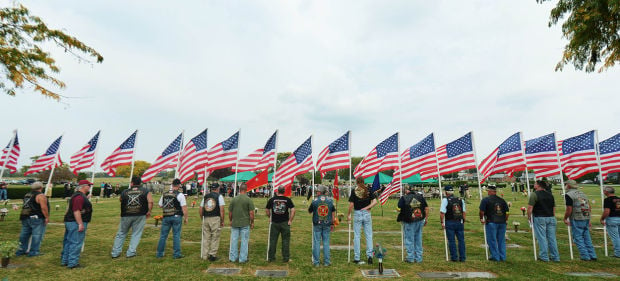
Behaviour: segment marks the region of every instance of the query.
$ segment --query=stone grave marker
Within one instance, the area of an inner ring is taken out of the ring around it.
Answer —
[[[255,276],[260,277],[287,277],[288,275],[288,271],[286,270],[256,270]]]
[[[235,275],[240,273],[241,269],[239,268],[209,268],[205,271],[210,274],[225,275]]]
[[[379,269],[372,269],[370,270],[361,270],[362,275],[367,278],[399,278],[400,276],[398,273],[395,269],[384,269],[383,273],[381,275],[378,270]]]
[[[421,272],[417,274],[422,278],[439,279],[453,279],[474,278],[494,278],[498,277],[493,273],[489,272]]]

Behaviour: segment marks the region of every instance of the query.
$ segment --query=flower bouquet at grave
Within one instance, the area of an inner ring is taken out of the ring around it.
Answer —
[[[518,229],[520,225],[520,222],[516,221],[513,221],[513,225],[516,233],[517,231],[518,233]]]
[[[163,216],[159,215],[155,216],[152,218],[155,219],[155,226],[156,228],[159,224],[159,221],[163,219]]]
[[[377,258],[378,264],[378,269],[380,274],[383,274],[383,258],[384,258],[387,251],[387,249],[382,247],[380,243],[377,243],[373,249],[373,256]]]

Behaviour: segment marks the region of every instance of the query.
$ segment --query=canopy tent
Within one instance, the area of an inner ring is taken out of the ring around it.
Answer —
[[[403,183],[414,184],[418,184],[433,183],[437,183],[437,180],[433,179],[429,179],[422,181],[420,175],[418,174],[416,174],[406,179],[403,179]]]
[[[257,175],[253,172],[249,171],[246,172],[239,172],[237,175],[237,181],[240,182],[246,182],[255,176]],[[232,174],[232,175],[222,178],[218,181],[225,182],[234,182],[235,180],[235,174]]]
[[[379,176],[379,180],[380,184],[388,184],[392,181],[392,177],[389,176],[383,173],[379,172],[378,174]],[[364,183],[368,184],[372,184],[374,181],[375,176],[373,176],[366,178],[364,181]]]

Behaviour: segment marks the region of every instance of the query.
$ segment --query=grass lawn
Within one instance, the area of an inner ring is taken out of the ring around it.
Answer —
[[[254,199],[254,204],[259,209],[254,228],[250,235],[249,263],[242,265],[227,262],[230,231],[227,223],[222,232],[219,254],[220,260],[213,263],[200,260],[200,221],[197,208],[189,208],[190,214],[189,223],[182,228],[182,251],[186,258],[176,260],[172,259],[172,239],[171,234],[167,244],[166,255],[162,260],[154,257],[160,229],[154,226],[154,221],[151,217],[147,222],[138,251],[138,257],[131,259],[110,259],[110,252],[119,221],[119,199],[100,199],[94,206],[93,220],[88,227],[84,251],[80,261],[85,268],[70,270],[60,266],[59,258],[64,230],[62,219],[67,203],[63,200],[54,198],[51,202],[52,216],[42,246],[43,256],[34,258],[20,257],[11,259],[11,263],[22,265],[18,269],[0,269],[0,279],[17,280],[173,280],[208,279],[217,280],[240,279],[255,279],[254,272],[258,269],[288,269],[290,280],[336,280],[363,279],[359,269],[369,269],[377,266],[347,264],[347,250],[331,250],[332,266],[315,268],[311,263],[311,218],[306,211],[307,204],[302,197],[294,197],[297,208],[297,214],[292,227],[291,255],[292,262],[288,264],[281,263],[280,247],[277,252],[277,262],[269,263],[265,262],[268,230],[268,222],[263,210],[267,199]],[[579,280],[562,274],[571,271],[581,272],[604,271],[620,275],[620,260],[603,256],[603,230],[592,229],[593,241],[599,258],[598,262],[581,262],[574,246],[575,260],[570,259],[567,229],[564,223],[558,222],[557,238],[562,262],[558,263],[543,263],[533,261],[532,239],[525,216],[521,216],[520,206],[526,206],[526,197],[503,189],[504,198],[512,204],[507,243],[519,245],[523,247],[508,249],[508,261],[501,263],[485,261],[485,256],[482,227],[478,220],[478,200],[477,189],[472,189],[472,196],[467,206],[469,220],[466,224],[467,261],[463,263],[445,262],[443,234],[439,222],[439,199],[428,200],[431,210],[430,220],[423,233],[424,253],[424,262],[420,264],[408,264],[401,262],[400,253],[401,238],[399,233],[390,233],[390,231],[400,231],[400,226],[396,221],[396,199],[390,200],[385,206],[372,208],[373,226],[375,243],[380,242],[388,251],[384,268],[395,268],[404,279],[419,278],[417,273],[423,271],[489,271],[497,274],[500,279],[546,279]],[[21,228],[18,211],[10,211],[6,220],[0,223],[0,241],[17,239]],[[601,212],[600,190],[598,186],[588,185],[583,189],[595,203],[593,207],[593,229],[602,226],[598,223]],[[210,267],[241,267],[241,275],[230,277],[208,275],[203,271]],[[345,221],[337,227],[331,238],[331,245],[347,245],[347,225]],[[557,185],[554,194],[558,206],[557,217],[561,219],[564,209]],[[512,221],[519,221],[524,232],[514,233]],[[346,213],[346,202],[339,203],[339,213]],[[154,215],[162,214],[159,208],[154,207]],[[362,257],[364,257],[364,241],[362,237]],[[609,251],[613,254],[613,250],[609,242]],[[195,199],[189,197],[189,205]],[[59,210],[53,210],[59,204]],[[581,278],[588,281],[593,278]]]

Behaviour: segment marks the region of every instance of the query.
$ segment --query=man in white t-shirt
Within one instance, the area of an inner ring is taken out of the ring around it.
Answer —
[[[225,203],[223,196],[217,193],[218,187],[212,184],[210,192],[206,194],[201,202],[199,212],[202,222],[201,258],[211,261],[216,261],[220,240],[221,229],[224,225]]]
[[[188,214],[186,200],[184,194],[179,191],[181,184],[180,179],[174,179],[173,181],[171,190],[163,194],[159,201],[159,207],[163,209],[163,217],[159,241],[158,244],[156,257],[161,258],[163,257],[167,238],[171,228],[173,233],[173,258],[183,258],[184,256],[181,252],[181,242],[180,237],[183,220],[187,225],[188,219]]]

